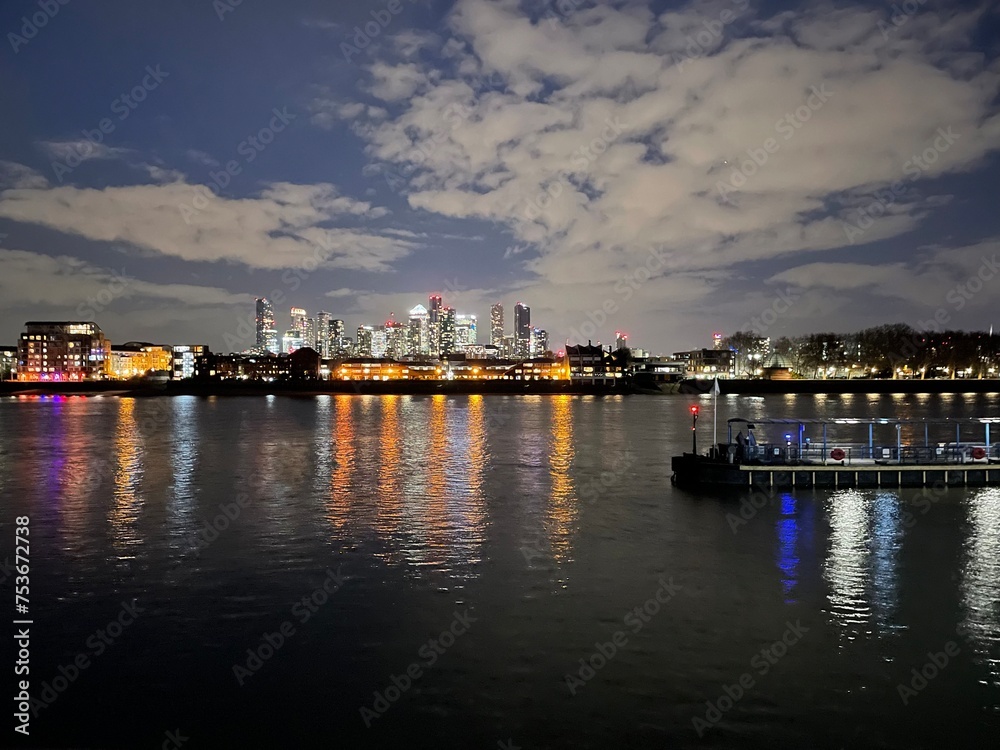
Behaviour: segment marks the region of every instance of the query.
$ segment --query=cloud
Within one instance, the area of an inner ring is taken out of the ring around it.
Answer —
[[[8,161],[0,160],[0,189],[9,188],[42,189],[48,186],[48,182],[46,178],[36,171],[22,164]]]
[[[109,146],[103,143],[82,139],[77,140],[63,140],[41,141],[37,144],[47,158],[60,162],[66,162],[70,159],[70,166],[76,166],[72,161],[80,162],[95,160],[106,160],[125,159],[134,153],[131,149]]]
[[[0,193],[0,217],[36,224],[92,240],[124,243],[142,249],[190,261],[209,262],[226,261],[264,269],[296,268],[318,259],[320,267],[382,272],[393,270],[393,264],[417,247],[410,240],[351,225],[386,217],[388,210],[340,194],[334,186],[327,184],[270,183],[254,196],[239,199],[216,196],[203,186],[189,184],[177,173],[161,170],[160,177],[172,179],[164,184],[111,187],[100,189],[71,187],[13,187]]]
[[[661,274],[706,274],[779,258],[784,262],[848,245],[844,225],[881,190],[902,180],[907,186],[859,240],[864,244],[909,233],[948,202],[936,194],[935,177],[976,170],[1000,145],[1000,69],[968,45],[981,11],[922,9],[898,29],[890,22],[891,9],[821,4],[772,16],[761,15],[744,0],[692,4],[657,16],[631,3],[584,5],[545,18],[527,16],[521,3],[459,0],[446,21],[441,60],[415,53],[371,63],[369,93],[390,103],[390,115],[362,131],[375,166],[402,177],[410,207],[454,218],[492,221],[514,234],[507,259],[519,259],[532,278],[524,284],[524,296],[549,296],[569,281],[600,296],[654,247],[669,247]],[[930,149],[935,156],[910,179],[909,169]],[[956,135],[944,150],[936,145],[943,128]],[[643,289],[672,290],[675,285],[660,279]],[[716,280],[696,286],[707,296],[717,290]],[[638,317],[637,293],[627,315]],[[501,86],[482,87],[484,75]]]

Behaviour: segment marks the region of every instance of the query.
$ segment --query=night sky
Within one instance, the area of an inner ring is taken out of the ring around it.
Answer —
[[[289,306],[328,311],[354,327],[404,313],[436,291],[461,312],[480,315],[480,342],[488,341],[489,304],[503,301],[511,330],[513,304],[523,300],[556,348],[568,338],[612,341],[618,328],[636,345],[661,353],[710,344],[711,332],[745,329],[756,316],[768,337],[930,319],[943,307],[954,327],[985,329],[1000,322],[1000,219],[997,172],[1000,161],[1000,6],[991,2],[758,3],[746,0],[689,3],[478,0],[308,1],[7,0],[0,9],[0,343],[13,345],[26,319],[96,319],[113,342],[207,343],[216,349],[245,334],[256,295],[277,296],[278,328],[287,328]],[[973,295],[959,287],[978,274],[984,280]]]

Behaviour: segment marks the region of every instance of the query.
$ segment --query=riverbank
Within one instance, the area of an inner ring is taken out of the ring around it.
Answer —
[[[970,379],[938,380],[846,379],[815,380],[811,379],[777,380],[719,380],[721,395],[846,394],[864,395],[873,394],[950,394],[973,393],[1000,393],[1000,380]],[[713,380],[687,380],[681,382],[679,390],[681,394],[706,394],[711,392]]]

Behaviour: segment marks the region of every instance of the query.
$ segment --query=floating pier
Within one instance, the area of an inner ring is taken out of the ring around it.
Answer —
[[[672,458],[673,483],[692,488],[717,486],[771,488],[855,488],[951,486],[1000,486],[1000,443],[991,443],[991,425],[1000,424],[1000,417],[977,417],[956,419],[922,420],[881,418],[867,419],[729,419],[728,442],[713,445],[705,455],[697,453],[695,420],[692,426],[693,451]],[[758,442],[755,431],[760,426],[779,429],[783,439]],[[853,442],[844,439],[847,432],[857,432],[858,428],[866,428],[867,441]],[[942,435],[954,435],[954,440],[940,441]],[[887,428],[893,428],[890,441],[885,439]],[[733,440],[733,429],[740,430]]]

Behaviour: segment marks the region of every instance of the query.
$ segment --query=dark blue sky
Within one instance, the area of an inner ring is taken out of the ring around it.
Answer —
[[[489,303],[525,301],[553,339],[612,339],[617,328],[656,352],[707,344],[712,330],[733,331],[763,317],[766,335],[926,320],[944,306],[955,325],[984,328],[994,323],[1000,281],[989,275],[1000,229],[995,206],[1000,78],[998,15],[993,4],[924,3],[901,15],[884,3],[767,4],[736,0],[691,4],[494,1],[330,3],[245,1],[220,16],[221,2],[70,3],[7,2],[0,10],[0,163],[1,340],[12,343],[27,318],[94,316],[115,342],[138,339],[167,343],[235,341],[257,295],[281,292],[279,327],[291,306],[328,310],[354,327],[406,311],[435,291],[461,311],[487,317]],[[976,275],[988,280],[959,307],[954,292]],[[363,49],[355,29],[378,30]]]

